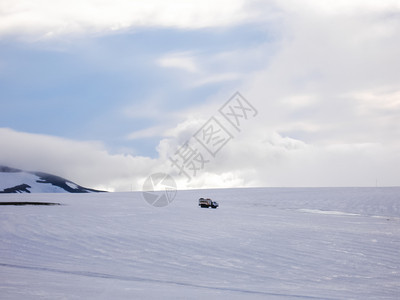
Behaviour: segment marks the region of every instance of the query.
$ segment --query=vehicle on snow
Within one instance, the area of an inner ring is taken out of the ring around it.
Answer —
[[[199,201],[199,206],[203,208],[208,208],[210,207],[215,209],[216,208],[219,206],[218,202],[214,201],[213,201],[209,198],[200,198]]]

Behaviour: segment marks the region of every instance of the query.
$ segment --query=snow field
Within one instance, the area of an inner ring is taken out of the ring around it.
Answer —
[[[154,208],[143,200],[140,192],[128,193],[81,194],[16,194],[0,195],[0,201],[38,201],[63,203],[59,206],[0,206],[0,294],[3,299],[173,299],[398,299],[400,292],[400,188],[389,188],[261,189],[235,189],[180,191],[172,204],[164,208]],[[219,202],[220,208],[215,210],[198,208],[197,201],[201,197],[210,197]]]

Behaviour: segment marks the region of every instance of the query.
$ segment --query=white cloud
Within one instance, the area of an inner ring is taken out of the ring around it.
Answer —
[[[157,137],[161,137],[164,135],[165,129],[164,127],[158,126],[154,126],[156,127],[151,127],[136,131],[132,132],[133,133],[128,134],[126,138],[129,140],[141,139],[146,138]]]
[[[0,139],[2,142],[2,147],[0,147],[0,164],[6,165],[27,170],[47,172],[66,178],[86,187],[99,188],[103,188],[120,191],[122,190],[129,191],[131,187],[137,190],[141,189],[139,182],[145,177],[152,173],[152,169],[157,166],[157,161],[151,158],[136,156],[110,154],[101,144],[93,142],[84,142],[65,139],[51,136],[18,132],[10,129],[0,128]]]
[[[348,96],[358,100],[359,102],[360,113],[369,113],[375,111],[387,111],[396,112],[400,114],[400,90],[390,91],[392,90],[375,91],[371,91],[365,90],[367,91],[358,92]]]
[[[392,10],[400,7],[400,3],[396,0],[384,0],[380,1],[370,0],[354,0],[350,1],[344,0],[338,0],[334,1],[326,0],[305,0],[301,1],[291,0],[283,0],[285,1],[280,1],[280,5],[287,11],[299,12],[310,11],[317,14],[336,15],[336,14],[351,13],[351,14],[358,13],[366,11],[380,11],[388,9]]]
[[[187,72],[182,80],[185,82],[184,86],[191,88],[195,88],[210,84],[220,83],[234,81],[243,77],[237,72],[228,72],[216,69],[214,64],[221,64],[222,61],[225,65],[223,69],[231,67],[227,64],[232,63],[225,57],[221,57],[221,54],[210,54],[204,55],[187,52],[175,52],[173,53],[169,53],[159,58],[157,62],[160,67],[167,68],[173,68]],[[237,59],[236,55],[235,57],[228,57],[232,60]]]
[[[232,85],[241,81],[246,76],[235,70],[241,68],[237,65],[243,65],[255,58],[248,55],[250,53],[243,53],[242,51],[236,51],[234,52],[226,52],[220,53],[216,52],[212,53],[190,52],[173,52],[162,56],[157,60],[157,64],[161,67],[175,69],[183,72],[174,74],[178,79],[180,83],[180,88],[185,89],[192,89],[214,84],[223,85]],[[247,56],[240,62],[237,58],[244,54]],[[254,55],[256,51],[252,50],[251,51]]]
[[[204,77],[200,79],[195,81],[194,82],[191,86],[194,87],[198,87],[209,84],[221,83],[226,82],[238,80],[239,79],[243,77],[240,74],[232,72],[228,72],[230,73],[223,73],[215,75],[205,75],[201,77]]]
[[[284,38],[280,41],[279,49],[264,69],[247,77],[244,85],[238,89],[259,108],[262,126],[279,132],[283,130],[302,131],[302,136],[309,142],[342,143],[361,142],[386,142],[380,137],[387,136],[389,125],[396,127],[392,116],[398,116],[396,109],[400,61],[396,58],[400,48],[400,23],[395,16],[400,11],[394,1],[380,1],[376,6],[370,1],[338,2],[326,1],[314,2],[280,1],[282,12],[281,16],[282,28],[281,34]],[[381,95],[365,100],[365,93],[390,90],[391,95]],[[364,95],[364,101],[360,101],[360,94]],[[265,44],[266,51],[270,45]]]
[[[270,55],[269,48],[274,47],[278,50],[271,56],[264,56],[270,63],[261,65],[261,71],[247,73],[242,84],[236,88],[260,111],[258,118],[243,131],[243,135],[232,140],[212,163],[187,186],[192,187],[201,186],[216,174],[226,179],[224,184],[215,179],[215,186],[255,185],[270,186],[357,186],[374,185],[376,178],[381,185],[399,185],[400,143],[398,79],[400,75],[400,62],[397,58],[400,48],[399,3],[394,1],[355,1],[350,3],[346,1],[333,2],[329,1],[278,1],[281,12],[279,33],[283,38],[272,45],[268,40],[262,49]],[[159,143],[165,150],[169,144],[177,146],[170,138]],[[245,60],[253,51],[242,51],[236,58]],[[222,105],[227,97],[220,94],[212,97]],[[184,123],[180,125],[186,139],[190,136]],[[205,66],[209,59],[198,58],[198,64]]]
[[[183,52],[185,53],[175,53],[169,54],[164,56],[158,60],[158,63],[161,67],[174,68],[180,69],[188,72],[195,73],[199,71],[199,68],[195,60],[194,56],[189,53]]]
[[[177,1],[149,0],[145,1],[135,0],[118,0],[114,1],[94,0],[81,1],[77,0],[38,0],[33,2],[25,0],[3,0],[0,5],[0,35],[35,36],[41,38],[48,38],[68,34],[101,33],[138,27],[171,27],[188,29],[226,26],[243,22],[249,17],[248,12],[243,9],[244,0],[231,1],[225,0],[213,1],[209,0],[201,1]]]
[[[204,120],[188,121],[179,124],[174,130],[170,138],[166,138],[161,141],[159,146],[160,160],[160,168],[165,172],[174,176],[180,188],[234,187],[247,186],[373,186],[378,179],[380,185],[399,185],[400,171],[397,167],[400,163],[400,145],[393,147],[378,143],[347,143],[343,142],[333,143],[319,143],[309,144],[301,140],[286,136],[270,130],[254,130],[259,124],[238,134],[213,157],[192,138],[193,134],[203,125]],[[181,147],[187,140],[191,140],[191,147],[203,156],[206,162],[203,169],[198,170],[196,174],[190,170],[190,166],[184,169],[193,178],[188,182],[186,176],[180,173],[179,167],[168,162],[168,155],[177,160],[179,155],[174,155],[175,151]]]
[[[236,87],[259,111],[259,115],[238,135],[189,183],[179,179],[180,188],[256,186],[357,186],[374,185],[376,178],[381,185],[399,185],[400,171],[399,87],[400,69],[400,29],[398,1],[296,1],[286,0],[273,3],[280,15],[271,26],[279,38],[273,41],[268,40],[256,51],[249,49],[218,56],[211,54],[207,58],[193,52],[171,53],[159,59],[159,66],[183,70],[192,83],[203,85],[211,82],[235,80],[236,72],[227,72],[225,66],[234,61],[249,61],[255,53],[260,66],[258,71],[248,71],[240,77],[242,84]],[[121,190],[156,170],[176,174],[167,157],[193,135],[230,95],[225,90],[208,99],[207,105],[215,105],[213,109],[198,106],[185,112],[187,120],[161,133],[165,135],[158,145],[159,159],[108,154],[101,145],[66,140],[5,130],[0,131],[2,141],[7,141],[0,151],[0,157],[18,167],[38,169],[69,177],[81,184],[109,186]],[[64,12],[52,4],[42,12],[31,5],[23,18],[21,8],[15,8],[15,17],[10,12],[0,22],[0,32],[26,34],[26,28],[31,28],[33,34],[43,35],[53,28],[54,34],[103,31],[134,26],[169,26],[181,28],[198,28],[206,26],[223,26],[243,21],[245,17],[258,10],[259,21],[269,13],[270,2],[255,1],[250,5],[241,7],[241,2],[216,2],[210,6],[213,13],[203,18],[208,2],[190,2],[184,11],[177,8],[178,2],[169,2],[168,7],[160,2],[146,2],[148,6],[135,6],[139,2],[120,2],[120,8],[114,3],[109,14],[105,14],[107,3],[92,11],[97,15],[89,19],[91,6],[95,1],[84,4],[71,4],[71,9]],[[145,110],[156,118],[164,118],[155,100],[146,107],[135,107],[127,112],[138,118]],[[153,136],[160,132],[157,127],[131,133],[130,139]],[[46,23],[33,22],[38,15],[50,15],[55,18],[43,18]],[[85,5],[80,12],[76,13],[76,6]],[[218,13],[226,16],[218,21]],[[28,2],[19,2],[25,8]],[[271,55],[271,47],[277,50]]]
[[[317,101],[313,95],[293,95],[282,99],[282,103],[286,104],[288,107],[288,109],[294,109],[306,107],[311,106]]]

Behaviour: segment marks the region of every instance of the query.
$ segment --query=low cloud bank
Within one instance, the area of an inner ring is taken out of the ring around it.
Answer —
[[[188,139],[187,129],[181,124],[175,132],[175,136],[166,138],[160,142],[160,157],[154,160],[148,157],[116,154],[111,154],[99,143],[68,140],[50,136],[26,133],[4,128],[0,129],[0,137],[2,144],[0,151],[0,164],[23,169],[42,171],[61,176],[88,187],[113,191],[141,190],[143,181],[152,173],[161,172],[171,174],[177,182],[180,189],[193,188],[269,186],[352,186],[399,185],[400,171],[396,166],[400,166],[400,155],[377,144],[341,144],[325,146],[309,145],[301,141],[279,135],[278,133],[249,135],[238,137],[225,146],[214,158],[206,155],[205,150],[199,149],[210,161],[189,180],[180,173],[180,169],[172,165],[169,159],[180,145],[176,142]]]

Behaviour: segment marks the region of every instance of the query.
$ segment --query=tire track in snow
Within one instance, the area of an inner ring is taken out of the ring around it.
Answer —
[[[251,294],[269,296],[290,298],[303,299],[321,299],[321,297],[302,295],[289,294],[258,291],[235,288],[206,286],[189,283],[166,280],[153,279],[149,278],[145,278],[134,276],[123,276],[103,273],[84,271],[78,271],[62,270],[53,268],[34,266],[26,266],[13,264],[1,263],[0,264],[1,267],[29,270],[48,272],[54,273],[80,276],[96,278],[109,279],[121,280],[126,281],[132,281],[153,283],[170,284],[187,287],[191,287],[205,289],[223,291],[236,292],[246,294]],[[325,300],[337,300],[337,298],[328,298],[324,297]]]

